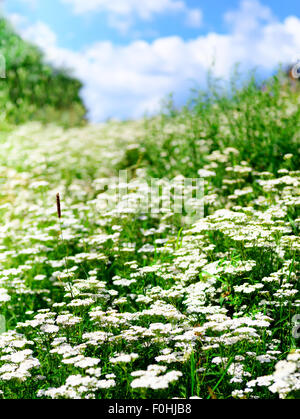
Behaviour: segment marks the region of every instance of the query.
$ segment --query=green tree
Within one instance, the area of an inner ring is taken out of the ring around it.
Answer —
[[[82,87],[81,82],[69,75],[65,69],[55,69],[51,65],[46,64],[42,53],[37,47],[25,41],[16,33],[8,22],[4,18],[0,18],[0,52],[5,62],[5,69],[6,77],[0,79],[0,108],[1,112],[0,117],[2,121],[19,124],[29,120],[40,120],[44,122],[58,121],[65,125],[76,125],[84,122],[86,111],[80,96],[80,91]]]

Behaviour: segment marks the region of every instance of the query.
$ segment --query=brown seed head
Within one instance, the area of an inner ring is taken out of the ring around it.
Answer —
[[[61,194],[57,193],[56,198],[57,212],[59,220],[61,217],[61,208],[60,199],[60,195]]]

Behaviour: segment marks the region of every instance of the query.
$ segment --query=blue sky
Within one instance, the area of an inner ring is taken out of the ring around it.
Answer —
[[[245,70],[255,65],[264,74],[270,74],[279,62],[288,62],[300,56],[300,0],[208,0],[30,0],[3,0],[4,11],[21,35],[42,48],[48,60],[55,65],[72,68],[74,74],[84,82],[83,97],[89,109],[89,115],[92,121],[101,121],[109,117],[121,118],[136,118],[142,116],[146,111],[155,112],[158,108],[162,98],[173,90],[178,104],[184,100],[190,88],[196,83],[203,86],[207,71],[215,60],[214,73],[227,79],[233,66],[238,61]]]

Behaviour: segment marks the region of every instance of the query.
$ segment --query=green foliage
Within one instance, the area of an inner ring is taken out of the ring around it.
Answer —
[[[146,121],[147,134],[143,144],[146,151],[144,155],[145,164],[150,165],[151,174],[161,176],[168,168],[168,176],[173,176],[179,173],[192,177],[197,176],[197,170],[208,162],[201,146],[204,142],[208,154],[216,150],[220,150],[226,147],[233,147],[239,150],[242,159],[257,170],[268,170],[275,173],[281,165],[283,156],[289,153],[298,156],[300,124],[300,108],[298,103],[299,91],[294,92],[281,73],[266,82],[264,86],[259,86],[254,75],[247,79],[242,86],[238,76],[233,77],[230,90],[223,88],[219,80],[210,79],[208,91],[193,91],[191,99],[184,108],[177,112],[171,97],[167,104],[166,110],[159,119],[150,120]],[[299,159],[293,158],[290,169],[299,167]]]
[[[79,94],[82,85],[79,81],[72,77],[63,69],[55,69],[44,62],[43,55],[39,49],[21,39],[4,19],[0,19],[0,52],[5,59],[6,65],[6,78],[0,79],[0,96],[1,122],[6,121],[10,123],[17,124],[23,123],[29,120],[40,120],[44,122],[56,121],[66,125],[71,125],[78,124],[83,122],[86,111]]]

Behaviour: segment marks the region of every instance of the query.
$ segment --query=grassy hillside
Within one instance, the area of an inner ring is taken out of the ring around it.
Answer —
[[[56,121],[68,125],[78,124],[83,121],[86,111],[79,95],[81,87],[81,83],[77,80],[71,77],[63,70],[55,69],[45,63],[43,56],[38,48],[26,42],[20,38],[3,18],[0,21],[0,53],[5,57],[6,65],[6,78],[0,80],[0,97],[1,121],[6,121],[10,123],[17,124],[23,123],[29,120],[40,120],[46,122]]]
[[[285,87],[275,76],[263,91],[250,80],[241,91],[234,89],[228,97],[213,87],[209,94],[195,94],[191,102],[180,112],[171,106],[157,118],[134,122],[112,123],[65,130],[55,125],[44,127],[38,122],[23,125],[0,139],[0,320],[0,398],[243,398],[299,398],[300,350],[296,315],[300,314],[299,258],[300,246],[299,95]],[[182,178],[203,178],[204,197],[194,195],[192,183],[182,187]],[[186,192],[183,212],[178,211],[178,191]],[[121,187],[128,192],[119,193],[119,171],[127,169],[128,180],[122,172]],[[149,188],[154,178],[159,179],[160,191]],[[57,192],[61,200],[61,219],[57,213]],[[147,196],[152,199],[146,208]]]
[[[230,91],[225,91],[217,81],[212,81],[209,91],[203,92],[195,92],[187,105],[183,110],[177,111],[171,103],[159,122],[149,123],[147,127],[147,136],[144,146],[146,150],[144,157],[150,166],[152,174],[160,176],[164,174],[167,166],[168,176],[173,176],[180,173],[186,176],[194,177],[197,173],[198,168],[208,163],[207,154],[231,147],[238,149],[240,158],[257,170],[268,170],[275,174],[283,162],[283,156],[288,153],[294,154],[290,165],[295,169],[299,168],[300,120],[300,109],[299,105],[300,89],[290,85],[284,74],[280,73],[267,81],[261,88],[257,83],[254,77],[247,79],[242,87],[237,87],[241,82],[233,79]],[[204,152],[200,146],[205,145]],[[173,129],[175,125],[181,129]]]

